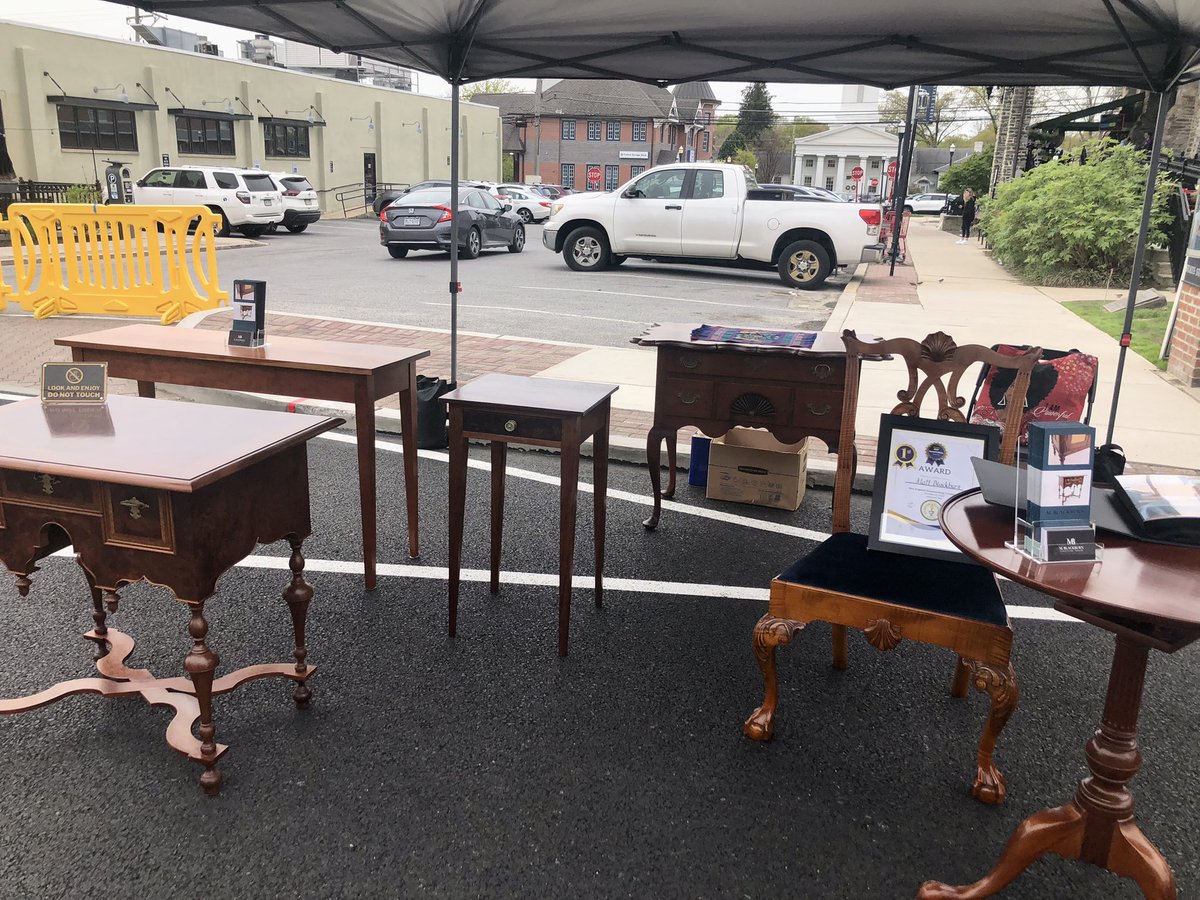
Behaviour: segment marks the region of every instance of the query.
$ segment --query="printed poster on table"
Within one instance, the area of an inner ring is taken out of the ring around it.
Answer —
[[[963,563],[966,559],[943,534],[939,519],[940,510],[947,499],[978,485],[971,458],[995,459],[998,453],[999,433],[994,427],[890,415],[881,416],[881,421],[869,537],[870,549],[949,559]]]

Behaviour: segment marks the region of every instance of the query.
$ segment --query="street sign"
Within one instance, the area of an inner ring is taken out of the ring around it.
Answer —
[[[897,174],[898,170],[897,163],[894,161],[888,163],[887,170],[887,174],[889,178],[895,178]]]
[[[871,178],[869,183],[871,187],[877,187],[879,183],[879,179],[875,178]]]
[[[600,166],[589,166],[587,170],[586,178],[589,188],[593,190],[598,189],[602,178]]]
[[[862,179],[864,175],[864,169],[860,166],[855,166],[851,171],[850,175],[853,180],[857,182]]]

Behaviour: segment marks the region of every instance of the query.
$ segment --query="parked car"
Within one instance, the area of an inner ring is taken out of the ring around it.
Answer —
[[[384,190],[377,193],[372,205],[374,214],[378,216],[382,209],[399,197],[413,191],[422,190],[433,187],[449,186],[451,182],[447,179],[433,179],[416,183],[405,188]],[[470,187],[491,189],[492,185],[483,182],[473,181],[460,181],[460,191]]]
[[[577,271],[594,271],[619,264],[630,256],[659,261],[776,269],[782,281],[791,288],[816,289],[835,269],[878,257],[883,247],[877,241],[883,212],[877,204],[779,201],[782,195],[766,190],[764,199],[751,199],[751,192],[762,190],[742,165],[693,163],[662,166],[646,171],[613,192],[576,194],[555,201],[543,234],[543,245],[562,254],[568,266]]]
[[[792,199],[800,201],[833,202],[847,202],[839,195],[826,189],[792,184],[761,185],[750,192],[747,199]]]
[[[284,217],[281,224],[290,232],[297,234],[303,232],[309,225],[319,221],[321,214],[317,192],[303,175],[285,173],[271,172],[268,173],[282,194]]]
[[[527,224],[533,222],[542,222],[550,217],[551,199],[522,185],[501,184],[497,187],[494,195],[502,203],[507,203],[511,205],[513,211]]]
[[[380,212],[380,242],[393,258],[403,258],[412,250],[448,250],[450,245],[451,220],[450,191],[448,187],[433,187],[422,190],[408,192]],[[460,188],[458,209],[460,257],[468,259],[478,258],[482,249],[504,247],[517,254],[524,249],[526,237],[524,225],[508,204],[501,204],[484,188],[468,186]]]
[[[574,193],[571,189],[563,187],[559,185],[538,183],[527,185],[527,187],[548,197],[549,199],[554,200],[566,195]]]
[[[943,193],[923,193],[907,197],[904,202],[904,209],[914,214],[927,213],[941,213],[950,195]]]
[[[177,166],[152,169],[133,185],[134,203],[152,205],[193,205],[206,206],[220,217],[217,235],[226,237],[234,227],[248,237],[259,236],[285,219],[282,193],[269,174],[260,170],[249,170],[230,167]]]

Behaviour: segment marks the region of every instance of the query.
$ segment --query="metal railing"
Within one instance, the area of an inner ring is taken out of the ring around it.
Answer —
[[[0,183],[0,216],[6,216],[9,207],[15,203],[63,203],[68,202],[67,196],[69,192],[81,186],[95,191],[96,195],[100,196],[101,187],[99,181],[80,185],[63,182],[43,182],[17,178],[14,182]]]
[[[327,188],[317,192],[320,196],[332,193],[334,200],[340,204],[343,216],[348,217],[353,213],[367,210],[371,205],[367,199],[367,187],[365,183],[359,182]],[[375,194],[389,190],[399,190],[409,187],[409,183],[376,182],[375,187]]]

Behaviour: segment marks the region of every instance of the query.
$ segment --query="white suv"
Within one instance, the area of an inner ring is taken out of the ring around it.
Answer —
[[[282,194],[267,172],[227,167],[189,166],[154,168],[134,184],[133,193],[135,203],[151,205],[204,205],[220,216],[219,236],[227,236],[233,227],[250,237],[258,236],[285,219]]]
[[[923,193],[910,196],[904,201],[904,209],[915,214],[926,213],[940,213],[945,205],[949,195],[944,193]]]
[[[307,179],[303,175],[278,172],[268,173],[282,194],[284,217],[281,224],[290,232],[296,234],[303,232],[309,225],[319,221],[321,214],[318,194]]]

